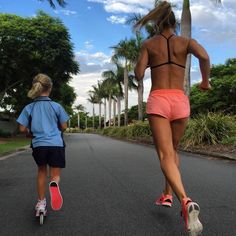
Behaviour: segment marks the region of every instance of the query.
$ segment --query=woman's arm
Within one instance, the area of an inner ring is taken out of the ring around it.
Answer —
[[[141,49],[140,53],[139,58],[134,71],[136,79],[139,80],[143,79],[145,70],[146,70],[148,63],[148,53],[147,49],[145,45],[145,43],[144,43],[141,48]]]
[[[199,87],[202,89],[207,90],[211,88],[209,83],[210,69],[210,61],[209,56],[206,51],[196,40],[192,39],[190,39],[188,48],[188,52],[193,54],[194,56],[198,58],[199,62],[200,69],[202,76],[202,81]]]

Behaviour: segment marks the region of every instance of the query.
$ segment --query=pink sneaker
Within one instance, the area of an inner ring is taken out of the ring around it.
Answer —
[[[53,181],[49,183],[49,188],[51,200],[51,205],[52,209],[56,211],[61,209],[61,208],[63,204],[63,199],[61,194],[60,191],[58,183],[54,181]]]
[[[192,236],[195,236],[200,235],[203,229],[203,227],[200,221],[199,220],[198,216],[200,212],[200,208],[198,204],[194,202],[189,198],[184,198],[182,201],[182,215],[184,219],[185,224],[185,228],[188,233]]]
[[[158,205],[169,207],[172,207],[173,200],[173,196],[171,195],[165,195],[162,193],[161,197],[156,200],[155,204]]]

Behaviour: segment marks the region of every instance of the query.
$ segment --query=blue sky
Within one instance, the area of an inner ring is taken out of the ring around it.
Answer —
[[[13,0],[15,1],[0,0],[0,13],[10,13],[26,17],[34,16],[39,9],[55,17],[59,17],[68,29],[71,36],[71,40],[74,45],[74,53],[81,66],[81,73],[75,76],[70,84],[75,87],[75,90],[78,96],[75,104],[83,104],[87,109],[91,113],[91,107],[87,100],[87,93],[91,86],[101,79],[101,75],[102,71],[114,68],[110,62],[110,58],[112,54],[111,46],[115,45],[121,40],[132,37],[131,27],[124,24],[126,18],[135,12],[144,14],[153,7],[153,0],[67,0],[68,4],[64,9],[57,5],[55,10],[51,8],[46,0],[41,2],[37,0]],[[236,0],[223,0],[223,6],[220,7],[212,4],[210,0],[191,0],[191,5],[193,33],[193,38],[197,39],[207,50],[210,56],[212,64],[224,63],[227,58],[236,57]],[[199,68],[197,62],[194,58],[192,61],[192,84],[200,80]],[[149,72],[147,70],[145,82],[144,101],[147,97],[149,92],[150,86]],[[182,0],[171,0],[170,2],[175,3],[178,7],[174,10],[177,17],[180,17]],[[130,105],[137,105],[137,93],[134,91],[130,93]]]

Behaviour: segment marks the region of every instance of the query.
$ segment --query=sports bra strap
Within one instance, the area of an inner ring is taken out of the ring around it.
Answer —
[[[170,38],[174,36],[174,34],[170,35],[168,38],[164,35],[161,33],[160,35],[166,39],[167,41],[167,47],[168,57],[168,61],[164,63],[158,64],[160,65],[152,66],[151,69],[157,68],[155,67],[159,67],[163,65],[169,64],[173,64],[183,68],[185,68],[185,66],[179,64],[172,61],[171,59],[170,50],[170,46],[169,42]]]

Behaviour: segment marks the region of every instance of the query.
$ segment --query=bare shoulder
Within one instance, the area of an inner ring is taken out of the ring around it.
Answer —
[[[177,36],[176,34],[175,39],[184,44],[188,44],[190,40],[189,38],[181,36]]]

